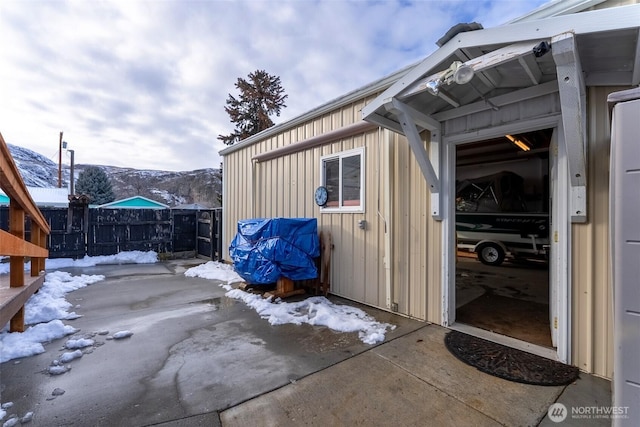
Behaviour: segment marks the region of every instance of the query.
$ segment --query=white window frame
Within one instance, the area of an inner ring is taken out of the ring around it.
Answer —
[[[321,207],[321,213],[365,212],[365,148],[361,147],[357,148],[323,156],[320,159],[320,185],[324,187],[326,183],[325,176],[325,162],[329,160],[339,160],[339,206],[327,206]],[[343,186],[342,167],[342,159],[358,155],[359,155],[360,155],[360,204],[357,206],[342,206],[343,200],[342,190]]]

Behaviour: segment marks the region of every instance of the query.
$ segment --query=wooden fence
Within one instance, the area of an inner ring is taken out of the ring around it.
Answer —
[[[89,208],[85,205],[77,205],[71,204],[69,208],[41,208],[42,214],[51,229],[46,243],[49,250],[49,258],[81,258],[85,256],[113,255],[123,251],[154,251],[164,256],[200,256],[216,260],[222,260],[222,212],[221,208],[206,210],[142,209],[115,209]],[[0,229],[7,229],[9,221],[9,208],[0,206]],[[25,232],[28,237],[31,232],[29,224],[25,224]]]

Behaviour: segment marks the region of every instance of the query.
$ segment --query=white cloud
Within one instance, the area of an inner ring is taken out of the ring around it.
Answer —
[[[414,62],[436,50],[435,41],[457,22],[477,21],[489,28],[525,13],[544,3],[540,0],[363,1],[301,1],[279,0],[257,1],[107,1],[103,2],[63,1],[28,2],[7,0],[0,3],[0,27],[4,29],[0,60],[0,89],[4,97],[0,107],[0,129],[6,141],[55,158],[60,130],[75,152],[75,162],[153,169],[188,170],[219,166],[218,151],[224,147],[216,138],[233,130],[223,109],[228,93],[236,94],[234,82],[259,68],[279,77],[288,96],[286,108],[276,122],[289,119]]]

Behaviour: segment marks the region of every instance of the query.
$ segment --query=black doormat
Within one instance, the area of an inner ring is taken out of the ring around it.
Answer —
[[[456,331],[451,331],[445,337],[445,345],[452,354],[462,361],[488,374],[511,381],[528,384],[546,386],[554,386],[567,385],[578,379],[579,373],[578,368],[489,341]]]

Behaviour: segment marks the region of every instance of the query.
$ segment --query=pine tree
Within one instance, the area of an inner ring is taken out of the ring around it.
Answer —
[[[270,117],[273,113],[279,117],[281,108],[286,107],[284,102],[288,95],[285,95],[279,77],[270,75],[265,70],[258,70],[248,75],[248,81],[239,77],[235,87],[241,92],[238,99],[230,94],[226,101],[225,110],[236,127],[230,135],[219,135],[218,139],[229,145],[242,140],[274,125]]]
[[[102,168],[91,166],[83,170],[79,175],[75,186],[77,194],[81,194],[88,195],[92,204],[97,204],[99,205],[111,202],[115,200],[115,196],[109,178]]]

